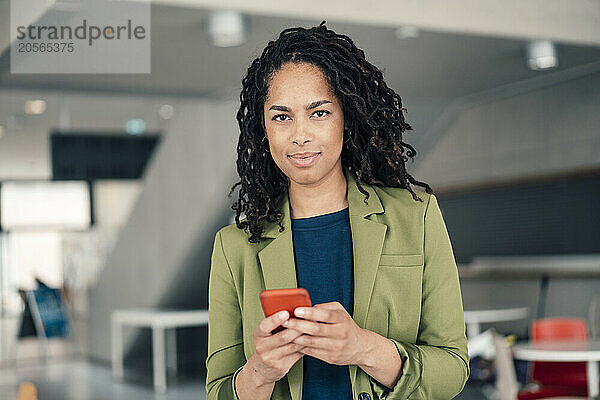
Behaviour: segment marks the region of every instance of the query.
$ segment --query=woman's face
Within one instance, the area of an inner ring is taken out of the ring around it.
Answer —
[[[305,185],[319,182],[334,173],[343,173],[341,167],[341,155],[343,140],[344,119],[340,103],[331,91],[322,71],[311,63],[285,63],[274,75],[271,81],[264,107],[265,128],[271,154],[274,161],[281,170],[290,180],[290,184],[296,183]],[[312,157],[303,160],[295,153],[317,153]]]

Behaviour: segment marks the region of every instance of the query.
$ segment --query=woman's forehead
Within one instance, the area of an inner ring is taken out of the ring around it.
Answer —
[[[327,99],[333,102],[336,100],[331,92],[328,82],[324,74],[318,67],[303,62],[301,65],[291,64],[293,65],[286,64],[275,73],[269,85],[267,104],[284,102],[302,105],[306,105],[317,100]]]

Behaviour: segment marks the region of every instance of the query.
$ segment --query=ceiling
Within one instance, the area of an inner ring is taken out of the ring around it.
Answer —
[[[366,54],[368,60],[383,70],[387,84],[400,94],[408,111],[407,118],[416,131],[427,133],[452,102],[463,97],[519,82],[554,76],[554,82],[566,78],[559,73],[584,65],[592,65],[600,71],[600,47],[556,43],[560,66],[551,72],[536,72],[528,69],[524,60],[524,40],[424,31],[415,39],[397,39],[393,28],[333,22],[326,25],[337,32],[349,35]],[[152,4],[151,13],[151,74],[10,74],[9,55],[7,50],[0,57],[0,88],[54,89],[60,91],[84,91],[88,94],[115,93],[162,96],[185,96],[236,100],[239,95],[240,82],[252,60],[258,56],[268,41],[276,38],[282,29],[293,26],[316,26],[322,21],[254,15],[249,15],[250,33],[246,45],[230,48],[218,48],[211,45],[205,32],[208,10]]]
[[[133,92],[144,93],[228,97],[237,91],[245,71],[269,40],[276,38],[279,32],[287,26],[316,26],[320,21],[250,15],[250,35],[245,45],[232,48],[218,48],[211,46],[205,32],[205,28],[208,12],[204,10],[160,5],[152,5],[151,40],[152,45],[151,74],[10,74],[8,52],[4,52],[0,58],[0,87],[20,87]],[[329,23],[328,27],[339,33],[348,34],[366,54],[368,59],[384,71],[387,82],[403,96],[426,98],[455,98],[508,83],[535,77],[549,72],[535,72],[528,69],[524,62],[524,41],[423,31],[417,39],[397,39],[392,28],[336,23]],[[559,44],[560,70],[600,60],[600,48]]]

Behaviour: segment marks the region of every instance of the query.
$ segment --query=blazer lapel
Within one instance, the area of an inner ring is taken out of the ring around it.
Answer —
[[[354,308],[352,317],[359,327],[365,328],[366,317],[373,288],[380,255],[382,251],[387,225],[367,219],[371,214],[385,212],[381,202],[375,191],[370,185],[361,182],[361,186],[369,193],[368,204],[364,202],[365,195],[358,190],[355,177],[347,168],[343,167],[347,182],[347,196],[352,240],[354,275]],[[258,253],[266,289],[293,288],[297,287],[296,270],[293,247],[293,241],[291,227],[291,213],[288,193],[286,192],[280,200],[278,206],[282,213],[281,221],[285,230],[280,233],[278,223],[272,222],[265,224],[265,231],[262,237],[274,239]],[[290,369],[287,375],[292,400],[302,400],[303,366],[303,358]],[[356,377],[357,365],[350,365],[350,376],[354,383]]]
[[[353,174],[344,168],[347,181],[347,193],[352,241],[354,268],[354,302],[353,319],[359,327],[366,328],[366,318],[373,289],[380,256],[382,252],[387,226],[374,220],[366,219],[372,214],[385,212],[378,196],[373,188],[369,185],[361,182],[361,186],[369,193],[368,204],[364,202],[365,195],[359,191],[356,185],[356,180]],[[358,370],[357,365],[349,365],[349,373],[354,387]]]
[[[271,242],[258,252],[266,290],[297,287],[296,271],[293,247],[289,201],[288,193],[286,192],[277,206],[282,213],[282,224],[285,228],[284,232],[279,232],[279,224],[271,222],[265,225],[264,238],[272,238]],[[303,357],[299,361],[294,364],[288,372],[287,377],[292,400],[302,400],[303,366]]]

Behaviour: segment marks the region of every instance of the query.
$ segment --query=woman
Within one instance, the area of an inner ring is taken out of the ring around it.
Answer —
[[[231,188],[241,185],[238,199],[232,207],[236,212],[235,223],[220,229],[215,236],[209,284],[209,327],[206,388],[208,399],[436,399],[450,399],[461,391],[469,374],[461,295],[453,251],[440,210],[430,187],[407,174],[405,163],[416,154],[414,148],[402,140],[402,133],[412,128],[404,121],[401,98],[384,83],[381,71],[368,62],[350,38],[327,29],[323,21],[318,27],[286,29],[253,61],[244,80],[238,119],[240,130],[237,169],[242,180]],[[264,318],[258,294],[264,289],[303,287],[308,290],[314,307],[297,308],[291,317],[286,311]],[[416,193],[410,184],[422,186],[427,191]],[[287,329],[270,333],[281,324]]]

